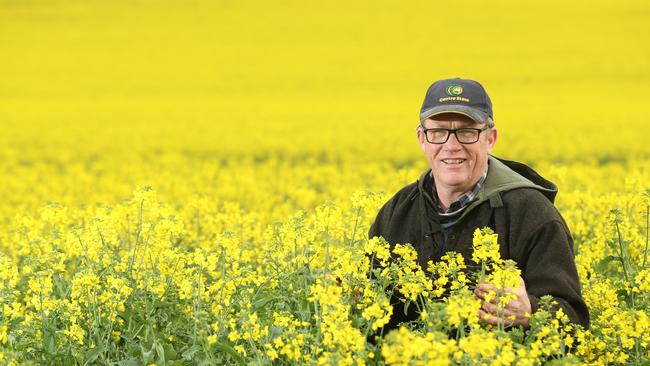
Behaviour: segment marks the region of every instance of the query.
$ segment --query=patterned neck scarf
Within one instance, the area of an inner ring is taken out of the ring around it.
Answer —
[[[441,208],[435,187],[435,183],[432,172],[429,174],[432,180],[433,198],[435,205],[438,218],[442,227],[446,229],[457,223],[462,213],[475,198],[482,186],[487,176],[488,170],[488,165],[486,168],[482,176],[472,189],[461,196],[451,204],[446,212]]]

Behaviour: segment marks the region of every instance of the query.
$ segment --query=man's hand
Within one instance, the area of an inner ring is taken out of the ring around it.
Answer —
[[[499,299],[495,297],[490,299],[488,295],[489,291],[495,289],[495,286],[488,284],[479,284],[474,292],[477,297],[482,300],[482,306],[479,312],[480,319],[484,320],[488,323],[494,325],[501,323],[508,325],[521,325],[525,327],[529,327],[529,319],[532,309],[526,290],[524,280],[520,277],[520,286],[516,288],[507,287],[506,291],[514,295],[514,299],[512,299],[503,307],[499,310],[497,306]],[[486,301],[486,295],[487,297],[489,301]]]

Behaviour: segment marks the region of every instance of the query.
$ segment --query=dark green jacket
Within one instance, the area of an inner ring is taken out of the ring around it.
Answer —
[[[537,310],[539,298],[547,294],[551,294],[573,322],[589,327],[589,313],[580,293],[580,284],[575,264],[572,238],[565,222],[553,204],[557,191],[557,187],[524,164],[500,159],[490,156],[488,174],[484,183],[474,200],[464,211],[459,222],[445,231],[440,227],[435,213],[432,184],[428,169],[418,181],[403,188],[382,207],[369,231],[369,237],[382,236],[391,244],[411,243],[417,251],[419,264],[425,269],[428,260],[438,261],[447,250],[462,253],[467,264],[471,263],[473,231],[477,228],[490,227],[497,233],[502,258],[515,260],[522,272],[533,311]],[[395,305],[393,317],[387,328],[395,327],[400,322],[414,319],[418,314],[405,314],[399,302]]]

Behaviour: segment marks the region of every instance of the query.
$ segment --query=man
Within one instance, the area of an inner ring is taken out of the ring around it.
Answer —
[[[498,136],[494,122],[491,101],[482,85],[472,80],[456,78],[436,81],[428,88],[420,114],[420,124],[417,128],[417,138],[430,168],[415,182],[403,188],[383,206],[369,232],[369,237],[382,236],[390,243],[411,243],[417,251],[419,264],[424,268],[428,260],[437,261],[448,251],[460,252],[469,264],[472,254],[472,236],[476,228],[490,227],[497,233],[502,258],[514,260],[522,272],[520,286],[511,291],[517,295],[517,299],[509,302],[504,313],[498,316],[495,304],[482,300],[481,318],[492,324],[503,323],[528,327],[528,315],[536,311],[540,296],[551,294],[572,322],[589,327],[589,314],[580,292],[580,285],[574,259],[572,238],[565,222],[553,204],[558,188],[525,164],[499,159],[490,155]],[[417,314],[404,315],[402,305],[397,303],[388,329],[394,327],[400,322],[413,319]],[[476,296],[483,300],[490,284],[479,284],[475,291]]]

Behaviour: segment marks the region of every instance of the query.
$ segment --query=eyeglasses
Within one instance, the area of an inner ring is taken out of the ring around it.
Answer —
[[[428,142],[434,144],[443,144],[447,142],[452,132],[456,137],[457,141],[462,144],[472,144],[478,141],[480,133],[488,129],[488,126],[482,129],[474,128],[465,128],[453,129],[435,128],[427,129],[422,126],[423,131]]]

